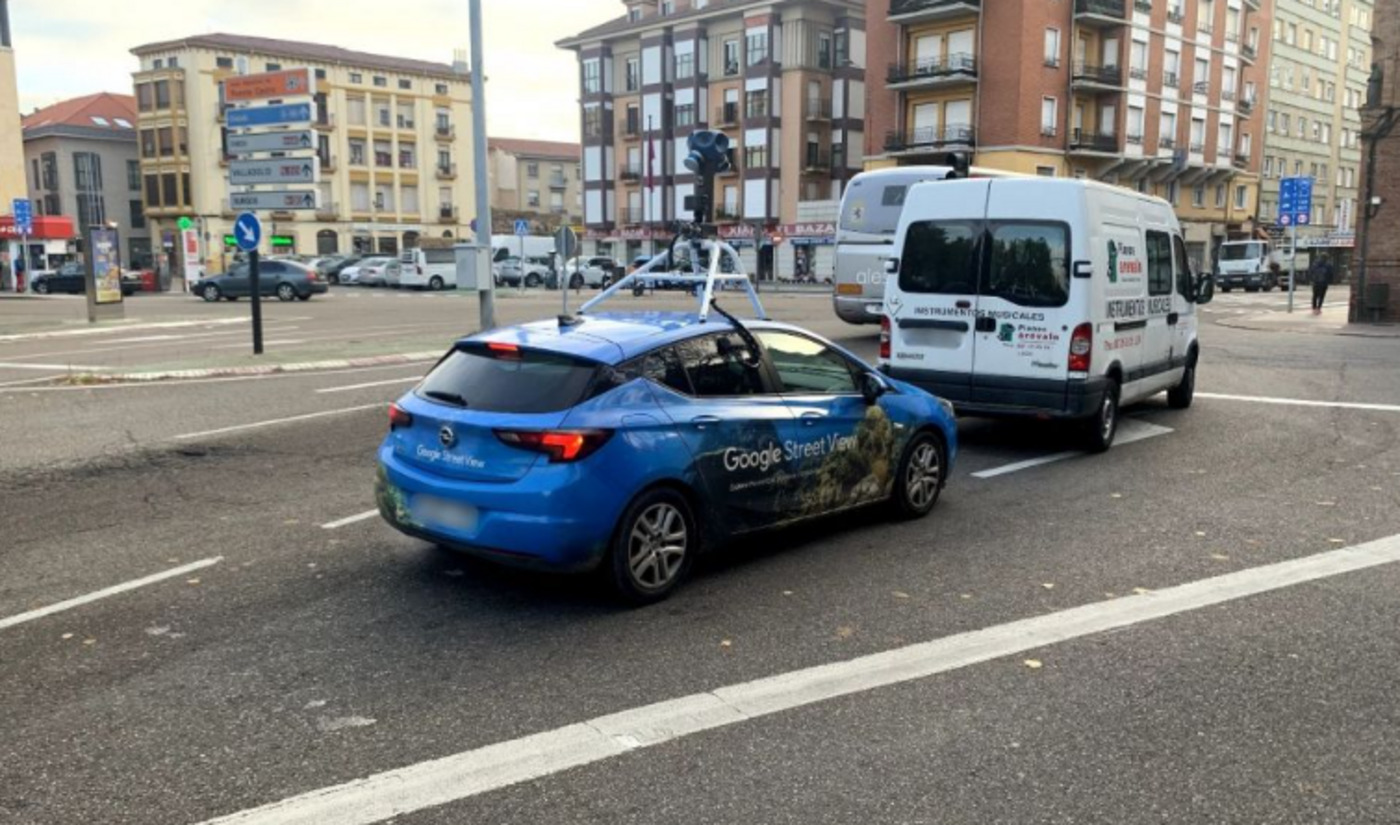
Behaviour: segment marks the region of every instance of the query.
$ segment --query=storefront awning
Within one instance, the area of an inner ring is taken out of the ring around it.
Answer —
[[[34,216],[32,220],[32,230],[28,234],[29,238],[37,240],[68,240],[76,238],[73,219],[65,216]],[[0,216],[0,239],[18,239],[22,236],[16,229],[13,215]]]

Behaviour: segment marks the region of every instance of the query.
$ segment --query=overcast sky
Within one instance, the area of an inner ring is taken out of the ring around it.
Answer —
[[[93,0],[44,0],[10,4],[22,111],[102,90],[131,94],[131,73],[138,63],[129,50],[138,45],[196,34],[220,32],[316,42],[375,53],[451,63],[454,50],[470,46],[467,0],[126,0],[106,8]],[[557,40],[625,13],[621,0],[482,0],[485,23],[488,125],[490,135],[578,141],[577,68],[573,53],[555,48]]]

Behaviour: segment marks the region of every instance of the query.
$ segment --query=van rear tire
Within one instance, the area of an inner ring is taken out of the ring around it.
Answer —
[[[1120,388],[1118,382],[1110,379],[1098,409],[1085,423],[1085,447],[1089,453],[1105,453],[1111,447],[1117,432],[1119,420],[1119,412]]]

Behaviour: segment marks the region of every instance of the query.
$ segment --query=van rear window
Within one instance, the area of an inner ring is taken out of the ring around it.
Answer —
[[[976,293],[977,273],[977,241],[981,231],[981,222],[930,221],[910,224],[900,261],[899,284],[902,291],[910,293],[971,295]]]
[[[1002,298],[1022,306],[1045,307],[1063,306],[1068,300],[1070,281],[1069,241],[1068,230],[1063,224],[1041,223],[993,224],[990,233],[989,261],[987,282],[982,292],[984,296]]]
[[[423,251],[426,263],[431,264],[453,264],[456,260],[456,254],[454,249],[425,249]]]
[[[468,409],[487,412],[540,413],[561,411],[577,404],[583,399],[597,370],[597,364],[561,354],[477,343],[459,346],[433,369],[418,388],[417,395],[437,401],[460,398]]]

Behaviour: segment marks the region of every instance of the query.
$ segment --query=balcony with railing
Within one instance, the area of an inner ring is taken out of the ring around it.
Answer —
[[[1174,89],[1179,87],[1179,75],[1175,72],[1164,72],[1162,82],[1164,88],[1172,88]]]
[[[323,200],[315,211],[315,216],[317,220],[330,221],[337,220],[340,215],[340,208],[338,203],[326,201]]]
[[[645,210],[640,207],[622,207],[618,209],[619,217],[619,222],[625,224],[640,224],[646,220]]]
[[[335,125],[335,118],[333,113],[325,111],[322,106],[318,112],[318,116],[313,122],[314,128],[320,131],[330,131],[334,129]]]
[[[1194,155],[1203,155],[1205,150],[1205,144],[1202,142],[1192,142],[1189,146],[1189,152]]]
[[[1143,13],[1150,15],[1153,9],[1152,0],[1134,0],[1134,10]]]
[[[1121,150],[1118,136],[1114,134],[1099,134],[1090,130],[1073,129],[1070,136],[1069,147],[1070,152],[1088,153],[1118,154]]]
[[[1195,95],[1208,96],[1210,89],[1210,83],[1207,81],[1199,81],[1194,83],[1192,88]]]
[[[1128,18],[1127,9],[1127,0],[1075,0],[1075,12],[1076,22],[1086,26],[1116,26],[1125,24]]]
[[[1143,145],[1143,135],[1140,133],[1129,133],[1125,135],[1125,140],[1128,145],[1139,146]]]
[[[1184,21],[1184,10],[1180,7],[1169,7],[1167,12],[1166,19],[1169,24],[1181,25]]]
[[[640,119],[628,117],[624,121],[622,131],[623,137],[628,140],[634,140],[640,138],[641,132]]]
[[[1072,67],[1071,81],[1074,86],[1121,88],[1123,81],[1123,70],[1121,66],[1098,66],[1077,61]]]
[[[980,12],[981,0],[889,0],[889,22],[912,23],[950,18]]]
[[[317,156],[320,161],[320,167],[322,172],[327,172],[334,171],[337,166],[337,159],[335,155],[328,153],[318,152]]]
[[[824,121],[831,120],[832,116],[832,101],[829,99],[807,99],[805,107],[806,119],[809,121]]]
[[[1241,56],[1247,60],[1252,61],[1257,58],[1257,48],[1253,45],[1247,42],[1241,45],[1240,50]]]
[[[1175,141],[1173,137],[1159,137],[1157,143],[1159,151],[1165,150],[1170,151],[1175,149]]]
[[[1237,168],[1242,169],[1246,169],[1250,162],[1251,158],[1249,153],[1241,152],[1235,152],[1233,159],[1233,165]]]
[[[436,166],[436,177],[441,180],[452,180],[457,178],[457,163],[438,163]]]
[[[448,123],[438,122],[435,126],[435,136],[441,140],[452,140],[456,138],[455,125]]]
[[[829,174],[831,167],[831,158],[830,153],[809,147],[804,153],[803,174]]]
[[[550,175],[548,182],[548,186],[552,189],[563,189],[567,188],[567,180],[564,174],[559,172],[555,172]]]
[[[1222,102],[1234,102],[1237,96],[1235,90],[1226,89],[1222,89],[1220,98]]]
[[[441,224],[456,224],[458,221],[458,209],[455,205],[447,204],[443,204],[439,206],[438,215],[438,222]]]
[[[893,131],[887,133],[884,145],[886,151],[895,152],[918,152],[953,147],[974,147],[976,137],[974,127],[966,124],[955,124],[941,127],[914,127],[903,132]]]
[[[887,79],[888,88],[912,88],[924,86],[953,85],[977,82],[977,62],[974,55],[967,53],[955,53],[945,57],[927,58],[901,63],[890,64]]]
[[[618,174],[618,178],[625,182],[635,182],[640,180],[643,175],[643,169],[641,163],[624,163],[619,165]]]
[[[718,221],[739,221],[742,217],[741,211],[737,204],[721,204],[715,208],[715,219]]]
[[[1255,100],[1251,98],[1246,97],[1240,99],[1237,104],[1237,109],[1238,113],[1244,116],[1250,116],[1253,112],[1255,105]]]
[[[733,126],[739,124],[739,103],[731,102],[716,108],[715,119],[714,125],[719,127],[728,126]]]

